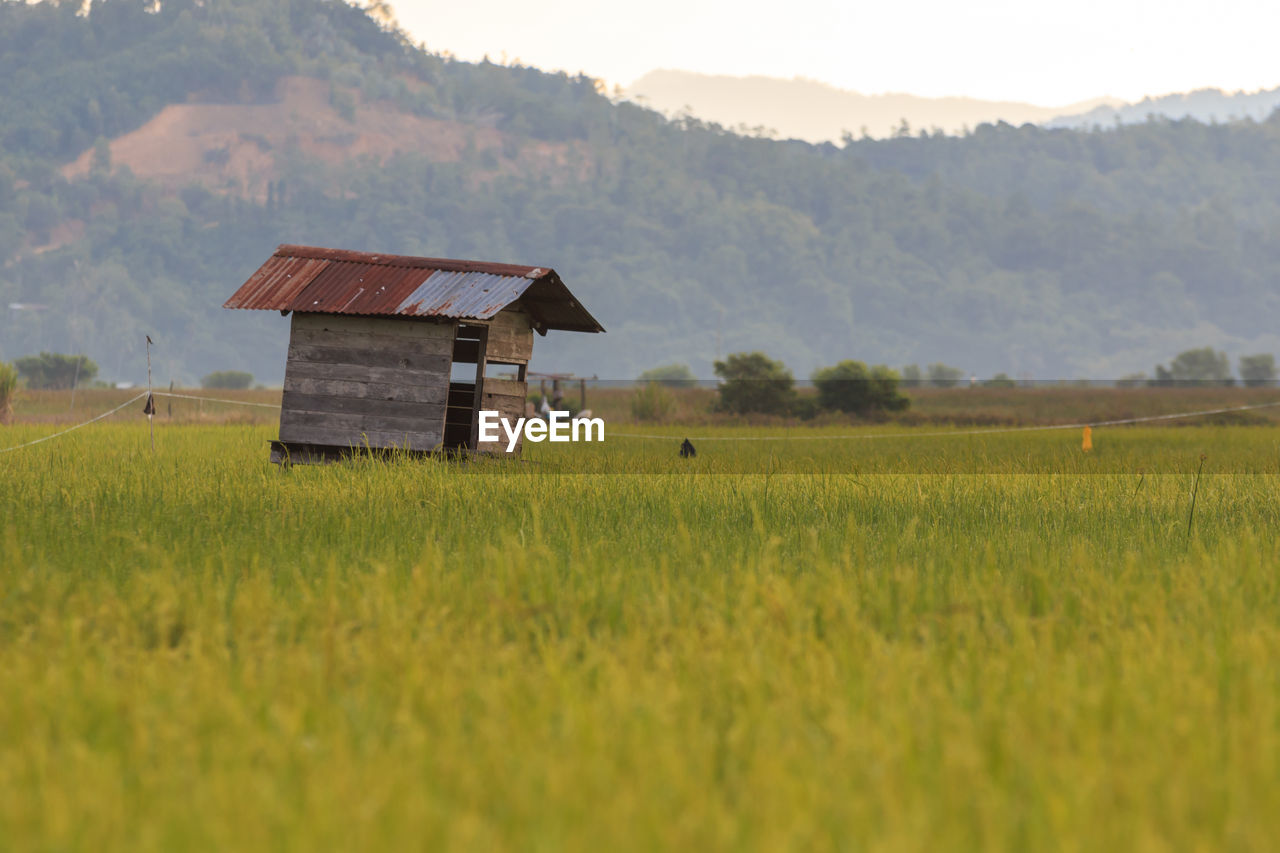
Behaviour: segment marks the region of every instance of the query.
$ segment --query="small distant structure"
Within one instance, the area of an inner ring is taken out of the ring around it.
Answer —
[[[507,455],[506,442],[477,442],[478,411],[495,410],[511,420],[524,416],[533,334],[559,330],[596,333],[605,331],[570,292],[553,269],[508,264],[377,254],[284,244],[224,303],[225,308],[276,310],[292,316],[278,441],[271,442],[271,462],[322,462],[349,455],[354,449],[471,452],[518,456],[521,444]]]

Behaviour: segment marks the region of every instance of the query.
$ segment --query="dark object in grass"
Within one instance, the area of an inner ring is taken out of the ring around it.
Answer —
[[[679,453],[682,458],[692,458],[696,456],[696,451],[692,443],[686,438],[681,445]]]
[[[1198,488],[1205,461],[1207,457],[1205,453],[1201,453],[1199,459],[1199,465],[1194,483],[1193,488],[1188,519],[1187,532],[1188,542],[1190,541]]]

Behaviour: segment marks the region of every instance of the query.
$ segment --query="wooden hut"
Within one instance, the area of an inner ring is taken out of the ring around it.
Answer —
[[[477,443],[478,411],[495,410],[512,419],[525,416],[526,372],[535,333],[552,329],[585,332],[604,332],[551,268],[378,254],[283,244],[223,306],[227,308],[274,310],[292,316],[278,441],[272,442],[271,461],[309,462],[346,456],[354,449],[506,453],[505,442]]]

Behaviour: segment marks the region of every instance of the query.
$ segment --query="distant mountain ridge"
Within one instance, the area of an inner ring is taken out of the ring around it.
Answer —
[[[1013,101],[990,101],[965,97],[932,98],[898,93],[867,95],[807,79],[789,80],[759,76],[738,77],[673,70],[655,70],[644,75],[624,90],[626,96],[668,115],[677,115],[686,109],[696,117],[732,128],[764,129],[784,138],[796,138],[811,142],[840,141],[844,134],[882,138],[901,133],[904,118],[911,129],[941,130],[952,135],[982,124],[1003,121],[1015,125],[1048,122],[1060,116],[1082,114],[1123,106],[1121,101],[1104,97],[1058,107],[1047,107]]]
[[[1189,118],[1205,123],[1220,122],[1238,119],[1266,120],[1280,105],[1280,87],[1274,89],[1252,92],[1238,91],[1230,94],[1213,88],[1146,98],[1139,102],[1118,106],[1114,104],[1101,104],[1080,114],[1065,114],[1043,123],[1046,127],[1085,128],[1096,126],[1106,127],[1117,123],[1130,124],[1146,121],[1152,115],[1175,120]]]
[[[992,101],[963,97],[931,98],[899,93],[868,95],[812,80],[711,75],[675,70],[655,70],[639,78],[625,90],[626,96],[672,117],[686,111],[697,117],[726,127],[815,142],[839,142],[846,133],[857,137],[888,138],[910,131],[939,129],[953,135],[985,123],[1036,124],[1051,128],[1084,129],[1142,122],[1152,115],[1176,120],[1190,118],[1206,123],[1243,119],[1264,120],[1280,105],[1280,88],[1250,92],[1207,89],[1147,98],[1133,104],[1106,96],[1064,106],[1044,106],[1012,101]]]

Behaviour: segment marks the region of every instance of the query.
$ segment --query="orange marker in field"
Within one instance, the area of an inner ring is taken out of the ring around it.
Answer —
[[[1082,450],[1088,452],[1093,449],[1092,440],[1092,432],[1091,427],[1085,426],[1083,429]]]

